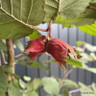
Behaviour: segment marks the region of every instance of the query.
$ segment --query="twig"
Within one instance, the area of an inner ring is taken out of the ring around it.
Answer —
[[[14,58],[14,54],[13,41],[12,39],[6,39],[6,42],[8,54],[8,65],[12,67],[12,72],[14,75],[15,71]],[[8,81],[10,82],[12,80],[12,76],[8,73]]]
[[[83,49],[82,53],[84,53],[86,49],[86,48],[85,44],[86,46],[85,42],[83,45]]]
[[[49,32],[49,38],[51,38],[51,37],[52,25],[51,27],[53,20],[52,18],[49,23],[49,28],[48,26]]]
[[[17,58],[21,56],[25,55],[25,53],[22,53],[15,56],[15,58]]]
[[[65,79],[75,68],[70,69],[67,73],[66,73],[62,79],[59,87],[60,87],[60,90],[62,88],[63,84],[63,83]]]
[[[87,8],[94,10],[96,10],[96,7],[92,6],[88,6]]]
[[[8,64],[7,63],[5,59],[4,53],[1,49],[1,53],[3,60],[4,64]]]

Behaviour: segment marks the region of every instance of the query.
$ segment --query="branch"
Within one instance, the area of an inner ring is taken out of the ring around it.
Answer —
[[[4,53],[1,49],[1,53],[3,60],[3,61],[6,66],[7,63],[5,59]]]
[[[96,7],[92,6],[88,6],[87,8],[94,10],[96,10]]]
[[[12,71],[14,75],[15,72],[14,63],[14,54],[13,41],[12,39],[6,39],[6,42],[8,54],[8,65],[12,67]],[[12,79],[10,74],[9,77],[9,81]]]
[[[51,38],[52,26],[51,27],[53,20],[52,18],[49,23],[49,28],[48,26],[49,34],[49,38]]]
[[[60,90],[62,88],[63,84],[63,83],[65,79],[75,68],[73,68],[69,70],[64,76],[61,81],[60,86]]]
[[[22,53],[15,56],[15,58],[17,58],[21,56],[25,55],[25,53]]]

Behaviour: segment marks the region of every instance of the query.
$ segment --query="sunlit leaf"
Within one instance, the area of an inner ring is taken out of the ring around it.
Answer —
[[[89,34],[93,36],[96,36],[96,21],[95,23],[91,25],[79,26],[78,28],[82,30],[84,32]]]
[[[31,81],[31,77],[25,76],[24,75],[24,80],[28,82]]]
[[[82,68],[82,63],[79,61],[72,59],[70,59],[68,58],[64,60],[70,65],[76,67]]]
[[[69,88],[78,88],[78,85],[76,84],[77,83],[71,80],[66,79],[65,81],[64,79],[64,85]]]
[[[82,41],[78,41],[76,42],[77,46],[80,46],[84,44],[84,42]]]
[[[86,43],[85,45],[86,49],[90,51],[91,52],[96,52],[96,46],[94,46],[90,44]]]
[[[29,35],[30,40],[33,40],[37,38],[41,35],[37,30],[34,30],[32,34]]]
[[[85,64],[84,63],[82,69],[83,69],[96,74],[96,68],[93,67],[89,67]]]

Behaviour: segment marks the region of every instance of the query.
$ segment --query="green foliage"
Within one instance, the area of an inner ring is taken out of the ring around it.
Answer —
[[[87,5],[88,7],[90,0],[69,0],[71,1],[60,0],[60,3],[59,0],[45,0],[45,13],[46,11],[45,17],[45,21],[51,20],[49,19],[52,18],[56,16],[58,9],[59,7],[59,15],[66,19],[73,18],[80,15],[80,13],[84,12]]]
[[[96,96],[96,87],[95,83],[92,83],[92,89],[94,92]]]
[[[25,56],[23,57],[19,58],[21,59],[16,60],[17,65],[18,64],[21,64],[28,67],[31,66],[35,68],[39,68],[44,70],[48,72],[50,68],[49,69],[48,62],[44,61],[32,61],[32,62],[24,60],[28,57]]]
[[[0,4],[2,7],[0,9],[0,35],[1,33],[0,38],[6,39],[7,38],[17,39],[28,35],[32,33],[33,30],[30,27],[30,25],[37,25],[41,23],[42,23],[42,22],[44,18],[44,0],[23,0],[22,2],[18,0],[14,1],[11,2],[11,4],[9,0],[6,0],[8,1],[3,0]]]
[[[66,60],[65,61],[70,65],[74,67],[77,67],[82,68],[82,63],[79,61],[72,59],[66,58]]]
[[[15,43],[20,50],[21,51],[23,52],[24,51],[24,47],[22,43],[18,40],[15,40]]]
[[[84,32],[89,34],[93,36],[96,36],[96,21],[95,23],[91,25],[79,26],[78,28],[82,30]]]
[[[84,84],[80,82],[79,81],[80,91],[81,92],[82,92],[81,96],[88,96],[92,95],[93,96],[93,92],[94,93],[89,87]]]
[[[29,35],[30,40],[34,40],[35,39],[41,35],[37,30],[34,30],[32,34]]]
[[[42,83],[44,87],[44,90],[49,94],[54,96],[55,94],[57,96],[58,95],[60,90],[59,89],[59,84],[55,78],[51,77],[51,78],[46,77],[42,79]]]
[[[33,67],[43,69],[46,71],[49,71],[50,67],[49,69],[48,63],[43,61],[41,62],[37,62],[33,61],[31,64]]]
[[[8,89],[8,95],[11,96],[23,96],[21,90],[20,92],[19,83],[15,82],[10,82]]]
[[[76,42],[77,46],[80,46],[84,44],[84,42],[82,41],[78,41]]]
[[[4,96],[5,91],[6,92],[8,85],[8,78],[7,74],[5,74],[4,70],[1,66],[0,69],[0,96]]]
[[[2,40],[0,38],[0,50],[2,50],[6,51],[6,46]]]
[[[24,80],[28,82],[31,81],[31,78],[27,76],[24,76]]]
[[[69,89],[67,88],[66,87],[62,93],[62,96],[69,96]]]
[[[96,68],[87,66],[88,65],[84,64],[83,65],[82,69],[89,71],[96,74]]]
[[[42,23],[43,22],[49,22],[50,19],[56,17],[57,13],[62,18],[57,19],[56,22],[57,23],[59,23],[64,24],[68,26],[68,24],[71,25],[76,25],[78,26],[88,24],[92,24],[96,19],[96,15],[95,17],[96,11],[87,8],[87,9],[85,8],[89,5],[90,1],[91,0],[69,0],[71,1],[60,0],[60,3],[59,0],[27,0],[29,1],[23,0],[22,2],[18,0],[16,1],[12,1],[11,4],[9,0],[6,0],[8,1],[2,0],[2,2],[0,4],[1,5],[0,8],[0,38],[5,39],[9,38],[16,39],[21,38],[27,36],[33,32],[35,30],[33,30],[31,25],[37,25]],[[35,37],[37,35],[36,33]]]
[[[63,17],[59,16],[55,22],[55,23],[59,23],[63,25],[63,26],[67,24],[67,27],[69,24],[69,26],[73,25],[80,26],[87,25],[85,24],[89,25],[95,22],[96,18],[95,13],[96,15],[96,10],[86,9],[85,12],[74,18],[70,19],[64,19]]]
[[[64,81],[64,85],[68,88],[78,88],[80,87],[76,84],[77,83],[71,80],[67,79],[65,80]]]

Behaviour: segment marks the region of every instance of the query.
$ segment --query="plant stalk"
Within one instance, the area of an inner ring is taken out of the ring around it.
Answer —
[[[13,41],[12,39],[6,39],[6,42],[8,54],[8,66],[11,66],[12,68],[12,72],[14,75],[15,71],[14,60],[14,54]],[[10,82],[12,80],[12,76],[8,74],[8,78]]]

